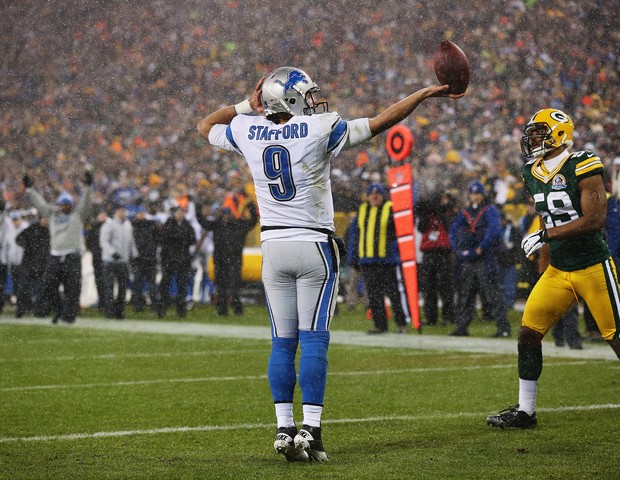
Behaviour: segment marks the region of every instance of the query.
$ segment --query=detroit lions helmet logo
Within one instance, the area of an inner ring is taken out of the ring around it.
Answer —
[[[274,80],[274,83],[281,85],[284,89],[284,95],[290,90],[298,83],[303,83],[308,84],[308,81],[305,76],[302,72],[296,70],[292,70],[292,71],[288,73],[288,77],[285,83],[279,80]]]

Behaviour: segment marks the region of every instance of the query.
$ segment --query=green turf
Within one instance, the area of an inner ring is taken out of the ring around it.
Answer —
[[[185,318],[181,319],[175,315],[174,308],[170,308],[166,316],[163,320],[168,321],[180,321],[215,324],[246,325],[268,325],[268,316],[265,306],[259,304],[246,306],[243,316],[232,315],[222,316],[216,316],[214,306],[197,304],[194,308],[190,310]],[[351,312],[346,306],[340,305],[333,320],[332,329],[356,331],[364,331],[373,327],[372,322],[366,319],[364,306],[359,305]],[[489,336],[496,331],[495,323],[487,321],[483,321],[479,312],[471,325],[470,332],[473,336]],[[439,325],[429,326],[423,324],[421,332],[434,335],[446,335],[454,329],[454,325]],[[156,315],[150,309],[137,314],[131,307],[127,307],[127,316],[133,319],[150,320],[158,320]],[[521,312],[509,309],[508,316],[515,334],[520,324]],[[101,318],[102,314],[95,309],[89,308],[82,312],[83,318]],[[389,327],[392,331],[396,330],[395,322],[389,320]]]
[[[619,478],[617,427],[620,381],[618,362],[546,358],[539,394],[539,428],[532,431],[503,431],[486,426],[484,416],[515,402],[517,398],[515,355],[472,354],[332,345],[324,422],[324,443],[333,460],[328,464],[289,464],[273,453],[274,417],[266,376],[269,341],[112,332],[74,328],[38,326],[0,325],[0,479],[58,479],[154,478],[259,479],[612,479]],[[216,318],[208,308],[191,311],[189,321],[259,324],[267,319],[259,306],[249,308],[246,317]],[[344,311],[335,321],[334,329],[368,329],[368,322]],[[492,332],[492,325],[476,322],[471,331],[482,335]]]

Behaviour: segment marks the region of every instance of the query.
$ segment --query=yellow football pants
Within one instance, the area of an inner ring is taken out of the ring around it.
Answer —
[[[549,265],[532,290],[527,301],[522,319],[522,326],[530,328],[544,335],[565,313],[577,296],[582,297],[589,308],[605,340],[611,340],[619,337],[620,327],[620,296],[615,266],[613,260],[609,258],[603,262],[584,269],[570,272],[560,270]]]

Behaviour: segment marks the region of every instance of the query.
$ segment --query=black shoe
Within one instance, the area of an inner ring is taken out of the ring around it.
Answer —
[[[448,335],[450,336],[455,336],[459,337],[470,336],[469,332],[465,332],[457,330],[455,330]]]
[[[518,404],[505,410],[500,411],[498,415],[487,416],[487,425],[491,425],[495,427],[504,428],[517,428],[524,429],[535,428],[537,425],[537,420],[535,411],[532,415],[530,415],[520,409]]]
[[[276,436],[274,443],[274,448],[277,454],[281,454],[285,456],[286,460],[290,462],[298,461],[307,462],[310,460],[308,455],[305,450],[295,448],[294,438],[298,433],[296,427],[279,427]]]
[[[555,339],[555,346],[558,347],[564,347],[565,345],[565,341],[562,339]]]
[[[504,331],[498,331],[492,335],[491,334],[491,338],[505,338],[510,337],[510,332]]]
[[[370,329],[367,333],[370,335],[374,335],[387,333],[386,332],[389,330],[385,329],[386,330],[378,328],[374,327],[376,328]]]
[[[58,313],[53,317],[52,322],[53,324],[57,324],[61,318],[61,313]]]
[[[569,348],[572,349],[579,350],[583,350],[583,347],[582,342],[580,339],[579,341],[569,342]]]
[[[308,455],[311,460],[324,462],[329,461],[329,457],[323,448],[321,436],[321,427],[311,427],[304,424],[301,429],[294,439],[295,448],[304,450]]]

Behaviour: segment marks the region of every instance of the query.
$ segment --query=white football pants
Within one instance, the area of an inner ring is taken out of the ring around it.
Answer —
[[[335,242],[331,241],[322,242],[268,240],[262,243],[262,276],[272,328],[272,337],[297,338],[299,330],[312,331],[328,331],[335,309],[339,275],[339,258]]]

